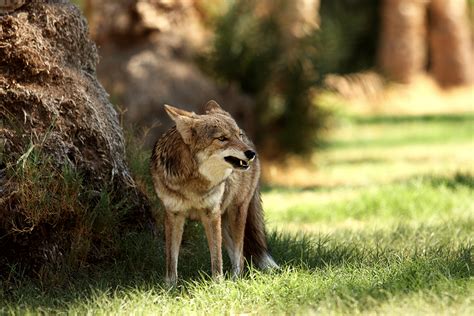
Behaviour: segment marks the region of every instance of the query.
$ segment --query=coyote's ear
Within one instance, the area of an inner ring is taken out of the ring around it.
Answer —
[[[191,112],[174,107],[170,105],[165,104],[164,107],[167,113],[170,117],[172,120],[176,122],[176,120],[182,117],[195,118],[196,114],[193,112]]]
[[[164,106],[167,113],[170,117],[176,124],[177,129],[183,139],[185,143],[190,144],[192,140],[194,133],[194,124],[197,116],[194,112],[190,112],[165,104]]]
[[[207,102],[204,107],[206,113],[208,113],[216,111],[223,111],[219,104],[215,101],[213,100],[211,100]]]

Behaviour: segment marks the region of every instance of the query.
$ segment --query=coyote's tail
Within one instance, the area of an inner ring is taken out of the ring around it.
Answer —
[[[264,218],[259,189],[257,188],[249,205],[245,229],[244,246],[244,255],[247,260],[257,265],[261,269],[267,269],[278,268],[278,266],[273,259],[269,252],[266,237]]]

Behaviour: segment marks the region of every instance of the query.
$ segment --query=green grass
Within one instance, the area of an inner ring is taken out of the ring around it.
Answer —
[[[343,148],[390,147],[396,146],[437,144],[458,143],[474,140],[474,115],[469,114],[459,115],[433,115],[411,116],[381,116],[359,117],[349,119],[344,128],[337,130],[335,137],[329,145],[330,147]]]
[[[11,274],[0,282],[0,314],[55,313],[82,314],[238,314],[242,313],[269,314],[423,314],[474,315],[473,241],[474,225],[474,194],[473,159],[463,153],[472,151],[472,114],[455,118],[439,116],[435,119],[412,118],[408,120],[380,118],[352,118],[332,137],[337,146],[330,146],[318,156],[322,175],[328,170],[347,176],[346,181],[336,185],[321,185],[302,188],[269,185],[263,192],[272,251],[282,270],[271,273],[264,273],[251,269],[240,279],[234,281],[229,278],[217,283],[209,280],[210,264],[205,238],[201,226],[193,222],[187,225],[179,267],[181,279],[178,289],[167,289],[163,282],[164,264],[163,238],[155,238],[148,233],[130,233],[121,240],[119,255],[112,262],[82,269],[66,281],[54,285],[37,283],[23,276],[26,272],[16,267],[10,267]],[[147,155],[134,153],[133,170],[142,175],[146,173],[144,165]],[[367,146],[356,146],[357,138],[365,132],[373,136],[366,138]],[[429,162],[419,161],[418,152],[429,158]],[[149,187],[149,178],[142,177],[142,186]],[[389,142],[397,132],[402,134],[396,142]],[[420,164],[428,164],[430,169],[420,168]],[[380,176],[367,177],[371,172]]]
[[[141,271],[142,267],[133,265],[126,268],[123,262],[91,275],[82,275],[65,287],[42,289],[29,283],[5,290],[3,294],[7,299],[2,311],[11,313],[68,311],[73,314],[128,314],[132,313],[159,314],[193,313],[212,314],[255,312],[262,313],[305,312],[344,313],[389,312],[394,308],[415,312],[432,312],[467,313],[472,312],[472,299],[474,292],[472,281],[472,246],[469,240],[470,229],[473,223],[466,220],[430,226],[424,225],[415,228],[400,224],[384,230],[372,230],[356,233],[346,230],[334,234],[297,236],[289,234],[274,234],[271,239],[275,256],[283,266],[282,271],[271,274],[266,274],[251,270],[244,278],[237,281],[226,280],[217,284],[199,276],[193,268],[202,268],[205,273],[209,269],[202,266],[209,263],[205,253],[195,253],[185,252],[182,257],[181,271],[185,280],[178,289],[168,290],[163,286],[160,269],[147,275]],[[204,240],[198,240],[199,249],[205,249]],[[407,310],[400,302],[406,304]]]
[[[472,153],[474,148],[474,116],[470,114],[450,115],[390,116],[349,117],[336,129],[330,135],[330,143],[324,151],[317,152],[313,157],[314,163],[311,167],[316,171],[312,181],[305,181],[306,185],[313,185],[337,189],[348,186],[378,186],[395,182],[401,182],[422,177],[448,177],[457,173],[474,175],[474,162]]]

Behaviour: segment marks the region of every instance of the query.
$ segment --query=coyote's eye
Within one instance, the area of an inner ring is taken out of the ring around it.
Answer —
[[[223,142],[228,140],[229,139],[225,136],[221,136],[217,138],[219,141]]]

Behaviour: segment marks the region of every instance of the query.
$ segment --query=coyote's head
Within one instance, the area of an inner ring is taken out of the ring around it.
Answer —
[[[183,140],[189,147],[191,152],[197,160],[201,173],[214,177],[223,173],[222,176],[228,176],[234,170],[248,170],[252,162],[256,157],[256,153],[251,147],[251,143],[240,128],[236,124],[235,120],[214,101],[209,101],[205,107],[205,114],[200,115],[167,105],[164,106],[167,113],[176,124],[176,127]]]

